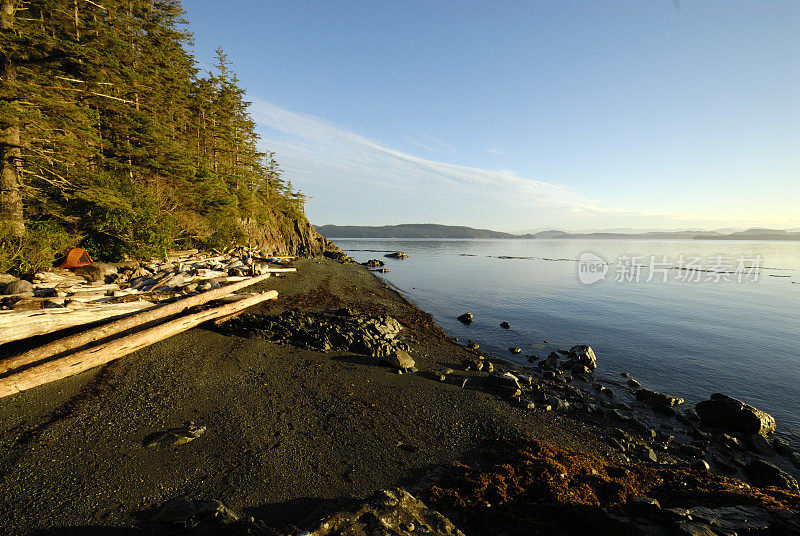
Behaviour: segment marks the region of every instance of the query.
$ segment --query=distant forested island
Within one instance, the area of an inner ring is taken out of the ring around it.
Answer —
[[[452,226],[436,224],[401,224],[382,226],[350,226],[328,225],[316,226],[316,231],[326,238],[445,238],[458,239],[688,239],[711,240],[771,240],[800,241],[800,232],[791,232],[783,230],[756,228],[743,231],[727,233],[694,230],[672,231],[632,232],[628,233],[612,232],[573,233],[557,230],[549,230],[524,234],[515,234],[463,226]]]

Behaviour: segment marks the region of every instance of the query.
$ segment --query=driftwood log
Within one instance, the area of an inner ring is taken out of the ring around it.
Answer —
[[[186,316],[91,347],[45,363],[39,364],[15,374],[0,379],[0,398],[7,396],[41,385],[77,374],[112,361],[157,342],[197,326],[209,320],[232,314],[264,301],[278,297],[278,292],[273,290],[261,294],[253,295],[232,303]]]
[[[179,300],[175,302],[129,316],[95,328],[56,340],[48,344],[38,347],[4,360],[0,362],[0,374],[40,361],[47,359],[64,352],[76,349],[87,344],[98,341],[115,334],[120,333],[144,324],[179,313],[191,307],[203,304],[215,299],[229,295],[241,289],[263,281],[270,277],[269,272],[261,275],[245,279],[241,281]]]

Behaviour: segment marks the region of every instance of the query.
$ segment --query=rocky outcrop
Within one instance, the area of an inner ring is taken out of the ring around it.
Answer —
[[[295,310],[287,311],[279,315],[246,315],[232,320],[223,325],[223,331],[228,333],[249,336],[261,336],[278,343],[289,344],[317,351],[344,351],[384,358],[388,358],[400,350],[408,350],[408,346],[397,338],[403,327],[397,320],[388,316],[371,316],[357,313],[349,309],[343,308],[337,310],[318,313],[302,313]]]
[[[352,506],[311,524],[309,528],[300,532],[304,536],[377,536],[381,535],[412,536],[420,534],[431,536],[464,536],[462,532],[440,513],[427,507],[423,502],[417,499],[405,490],[396,488],[396,489],[380,491],[366,502]]]
[[[329,241],[317,232],[304,216],[298,218],[280,213],[268,214],[267,221],[244,220],[240,222],[240,226],[244,232],[247,241],[251,246],[262,250],[268,254],[275,255],[315,256],[331,254],[349,259],[334,243]]]
[[[719,393],[711,394],[710,400],[699,402],[695,409],[702,423],[707,426],[725,428],[733,432],[747,436],[758,434],[764,435],[775,431],[776,425],[774,418],[769,414],[729,396]]]

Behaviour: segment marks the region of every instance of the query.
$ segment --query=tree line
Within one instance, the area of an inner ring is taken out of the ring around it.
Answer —
[[[220,246],[247,239],[247,232],[276,214],[289,218],[303,218],[304,197],[285,180],[273,153],[261,152],[245,93],[224,52],[218,48],[213,72],[200,73],[189,48],[192,44],[180,0],[0,0],[0,268],[22,270],[47,261],[65,246],[79,244],[100,259],[153,256],[177,245]]]

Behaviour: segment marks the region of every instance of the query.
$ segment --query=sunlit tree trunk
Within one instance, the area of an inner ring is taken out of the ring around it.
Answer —
[[[24,233],[23,204],[20,190],[21,182],[21,152],[19,119],[12,114],[0,119],[0,237],[9,234],[16,237],[21,237]],[[0,49],[0,80],[2,84],[0,99],[8,103],[16,99],[16,74],[12,58]],[[4,34],[13,32],[14,14],[14,0],[0,0],[0,29]]]

